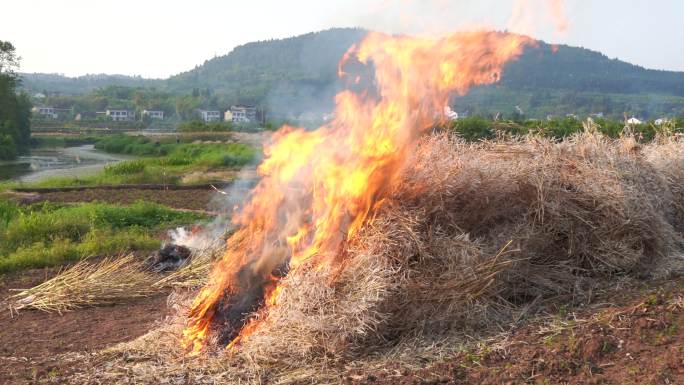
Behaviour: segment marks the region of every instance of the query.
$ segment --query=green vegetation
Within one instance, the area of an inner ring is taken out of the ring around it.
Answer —
[[[109,153],[124,154],[140,156],[163,156],[168,154],[178,144],[170,142],[162,144],[161,142],[152,140],[143,136],[116,135],[109,137],[104,137],[95,144],[95,148]]]
[[[70,177],[59,177],[47,179],[31,185],[35,187],[60,187],[129,184],[180,184],[183,176],[189,173],[224,170],[244,166],[257,160],[258,151],[249,145],[236,143],[188,143],[187,140],[192,140],[196,137],[185,138],[183,142],[172,138],[158,141],[140,136],[116,135],[98,139],[94,147],[105,152],[140,156],[141,159],[126,161],[106,166],[104,170],[98,174],[76,178]],[[18,185],[10,182],[0,185],[0,191]]]
[[[31,147],[38,148],[53,148],[75,146],[87,144],[93,144],[102,138],[97,136],[96,136],[79,135],[75,136],[31,136]]]
[[[342,28],[310,33],[285,39],[254,42],[239,46],[226,55],[216,57],[188,71],[164,80],[151,80],[101,75],[69,79],[53,75],[23,74],[25,87],[33,92],[49,92],[45,103],[57,107],[70,108],[86,117],[93,117],[94,111],[102,111],[107,108],[159,109],[176,122],[195,119],[198,108],[224,110],[233,104],[252,104],[267,107],[267,118],[293,118],[309,112],[330,111],[333,105],[333,95],[345,85],[337,78],[337,66],[345,51],[364,37],[368,31]],[[540,42],[526,48],[522,56],[506,66],[499,83],[475,89],[463,97],[455,97],[452,101],[458,112],[484,116],[500,113],[508,118],[513,116],[518,105],[528,118],[546,119],[547,115],[562,116],[571,113],[581,116],[602,112],[604,116],[619,119],[626,113],[645,119],[684,114],[684,72],[650,70],[615,59],[587,49],[562,45],[555,49],[549,44]],[[190,123],[185,129],[192,132],[197,128]],[[62,96],[52,96],[50,92],[61,92]]]
[[[460,119],[452,122],[448,125],[448,129],[452,130],[467,140],[474,141],[494,138],[498,134],[517,136],[531,134],[559,140],[584,130],[583,122],[575,118],[570,117],[553,119],[546,121],[536,120],[514,121],[509,120],[503,121],[495,121],[476,116]],[[659,127],[652,122],[636,125],[632,125],[628,128],[642,140],[647,141],[653,140],[658,132],[684,133],[684,121],[676,119]],[[607,119],[594,119],[598,130],[605,135],[616,139],[625,132],[625,123]]]
[[[0,159],[14,159],[20,151],[28,147],[30,140],[30,124],[31,104],[28,97],[25,93],[17,94],[17,88],[20,83],[16,70],[19,65],[19,59],[16,55],[15,48],[10,42],[0,40]]]
[[[119,135],[104,138],[97,142],[96,148],[110,153],[125,154],[140,156],[154,156],[158,158],[146,160],[148,164],[179,166],[197,165],[212,168],[243,166],[253,161],[256,155],[256,150],[246,144],[232,143],[192,143],[180,142],[180,140],[155,141],[147,137]]]
[[[19,206],[7,201],[0,201],[0,272],[55,265],[91,256],[110,255],[132,251],[151,250],[159,246],[159,242],[155,237],[155,233],[170,227],[195,222],[204,218],[199,214],[175,211],[160,205],[142,202],[127,206],[98,203],[86,203],[75,205],[60,205],[46,203],[28,206]]]
[[[178,128],[181,132],[214,132],[231,131],[233,128],[233,122],[211,122],[207,123],[203,121],[199,120],[193,120],[187,122],[181,123]]]

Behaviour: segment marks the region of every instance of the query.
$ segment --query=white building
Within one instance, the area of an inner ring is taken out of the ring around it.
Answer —
[[[200,110],[198,111],[203,121],[206,122],[220,121],[221,119],[221,115],[220,111],[208,110]]]
[[[153,119],[163,120],[164,118],[164,111],[158,110],[143,110],[142,113],[143,116],[148,116]]]
[[[108,109],[107,111],[106,109],[106,116],[110,117],[113,121],[130,121],[134,120],[135,116],[135,113],[131,111],[127,110],[112,109]]]
[[[51,118],[56,119],[58,116],[56,112],[54,107],[38,107],[34,109],[40,116],[47,118]]]
[[[627,122],[628,125],[639,125],[643,123],[642,121],[634,117],[632,117],[628,119]]]
[[[232,122],[233,116],[232,111],[228,110],[224,112],[224,121],[228,122]]]
[[[244,105],[233,105],[230,109],[232,116],[232,121],[235,122],[249,123],[250,122],[256,122],[256,107],[252,106]]]
[[[666,118],[659,118],[654,121],[654,124],[659,126],[662,125],[670,123],[670,120]]]
[[[70,108],[58,108],[46,106],[41,107],[35,107],[31,110],[37,114],[44,118],[57,119],[61,115],[67,115],[74,111]]]

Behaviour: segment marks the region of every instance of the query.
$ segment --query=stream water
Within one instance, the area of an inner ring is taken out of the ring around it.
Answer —
[[[131,156],[104,153],[97,150],[92,144],[72,147],[56,148],[46,148],[32,149],[30,154],[21,156],[17,160],[7,161],[0,161],[0,180],[12,180],[26,182],[34,182],[53,177],[79,177],[89,175],[100,171],[106,164],[118,162],[124,160],[135,159]]]

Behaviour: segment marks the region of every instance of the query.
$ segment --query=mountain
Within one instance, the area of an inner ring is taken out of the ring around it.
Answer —
[[[229,103],[267,104],[271,111],[299,113],[312,110],[329,110],[334,95],[340,86],[337,82],[337,68],[339,60],[352,45],[360,41],[367,32],[361,29],[331,29],[289,38],[248,43],[234,48],[229,54],[211,59],[194,69],[172,77],[166,82],[170,90],[184,92],[195,89],[209,89],[220,96]]]
[[[265,106],[272,116],[298,115],[304,112],[317,112],[331,110],[334,95],[341,87],[337,79],[337,63],[351,45],[360,41],[366,33],[364,29],[336,28],[289,38],[248,43],[237,47],[227,54],[206,61],[193,69],[163,80],[149,80],[136,77],[93,75],[71,79],[52,75],[24,74],[24,86],[33,90],[89,90],[110,85],[120,85],[132,87],[156,87],[180,96],[195,98],[195,104],[223,108],[236,103],[257,104]],[[454,108],[460,112],[487,114],[501,113],[511,114],[522,109],[527,117],[544,117],[548,115],[601,113],[618,117],[626,113],[635,114],[643,118],[665,115],[684,114],[684,72],[650,70],[583,48],[564,45],[553,46],[540,41],[537,45],[527,47],[521,57],[507,66],[499,83],[474,89],[466,96],[453,98]]]
[[[621,117],[625,111],[647,118],[665,114],[684,114],[684,72],[651,70],[606,56],[584,48],[540,42],[526,48],[522,56],[508,65],[499,84],[477,88],[465,97],[454,98],[455,108],[460,111],[480,114],[497,112],[512,113],[517,105],[531,117],[541,117],[551,114],[584,113],[601,113]],[[192,89],[210,89],[230,104],[237,102],[267,104],[272,111],[279,113],[292,112],[296,114],[304,110],[329,109],[335,92],[339,89],[336,74],[339,60],[348,48],[362,39],[367,32],[361,29],[332,29],[285,39],[250,43],[237,47],[229,54],[209,60],[194,69],[168,79],[167,86],[173,90],[186,92]]]
[[[138,87],[150,87],[163,85],[163,80],[151,79],[147,79],[137,76],[97,74],[92,74],[76,77],[69,77],[58,74],[34,73],[21,73],[22,87],[32,93],[42,92],[57,93],[72,95],[86,93],[96,89],[111,86]]]

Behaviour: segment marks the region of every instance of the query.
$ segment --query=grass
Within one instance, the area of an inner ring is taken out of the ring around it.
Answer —
[[[0,272],[57,265],[91,256],[110,255],[131,251],[140,251],[153,250],[159,246],[159,242],[154,235],[162,229],[182,224],[192,223],[204,218],[199,214],[176,211],[160,205],[150,203],[140,202],[127,206],[98,203],[86,203],[69,206],[46,203],[24,207],[5,201],[0,203]]]

